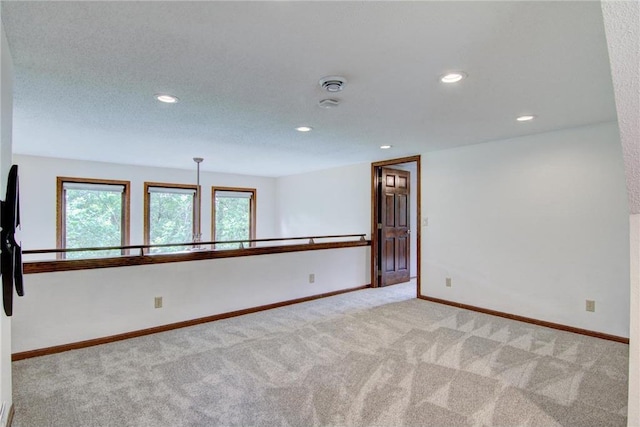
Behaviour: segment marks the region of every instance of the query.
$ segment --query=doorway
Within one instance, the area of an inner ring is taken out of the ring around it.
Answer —
[[[420,155],[372,163],[371,176],[372,187],[371,278],[372,287],[381,287],[416,279],[418,296],[420,289],[420,263],[421,227],[420,208],[421,202]]]

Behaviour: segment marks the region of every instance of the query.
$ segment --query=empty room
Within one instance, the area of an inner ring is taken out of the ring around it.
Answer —
[[[640,426],[639,308],[640,244],[640,5],[631,1],[0,1],[1,34],[0,101],[0,267],[4,308],[0,318],[0,426]]]

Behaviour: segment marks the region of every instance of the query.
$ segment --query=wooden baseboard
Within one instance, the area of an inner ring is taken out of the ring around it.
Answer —
[[[546,321],[535,319],[517,315],[493,310],[474,306],[422,295],[418,295],[419,299],[469,310],[500,317],[555,329],[575,333],[626,344],[629,344],[629,338],[622,337],[584,329],[574,327]]]
[[[341,294],[371,288],[370,284],[352,288],[324,293],[296,299],[239,310],[180,322],[134,331],[105,337],[88,340],[17,353],[12,354],[12,361],[16,361],[36,357],[42,356],[109,343],[171,330],[229,318],[291,305]]]
[[[7,419],[6,427],[11,427],[12,425],[13,420],[15,412],[15,408],[13,404],[10,407]]]

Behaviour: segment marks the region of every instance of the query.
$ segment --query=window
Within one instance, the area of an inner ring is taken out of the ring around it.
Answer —
[[[129,195],[130,181],[108,180],[62,177],[57,177],[57,248],[82,248],[120,246],[129,245]],[[70,252],[65,254],[59,254],[58,258],[76,259],[80,258],[118,256],[127,252],[119,250]]]
[[[145,198],[144,213],[144,222],[145,244],[191,243],[195,230],[195,212],[197,188],[195,185],[156,183],[145,182],[144,187]],[[170,246],[172,247],[153,248],[148,252],[153,253],[177,252],[187,250],[188,246]]]
[[[256,190],[245,188],[212,187],[212,236],[214,241],[222,241],[255,239],[256,209]],[[229,249],[238,248],[238,243],[232,244],[217,244],[216,249]]]

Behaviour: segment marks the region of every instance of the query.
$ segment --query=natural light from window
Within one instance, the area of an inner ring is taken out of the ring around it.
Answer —
[[[244,191],[240,190],[234,191],[214,189],[214,228],[215,232],[214,241],[225,241],[246,240],[254,238],[255,235],[253,229],[255,210],[255,190],[251,189]],[[225,243],[221,244],[216,244],[216,249],[235,249],[239,247],[238,243]],[[249,242],[245,242],[244,247],[249,246]]]
[[[64,248],[81,248],[119,246],[124,245],[124,237],[123,222],[124,212],[123,199],[124,185],[98,184],[71,182],[63,182],[63,232],[62,239]],[[65,257],[71,259],[117,256],[121,255],[121,250],[101,250],[96,251],[68,252]]]
[[[148,222],[149,244],[187,243],[192,241],[194,230],[194,203],[196,192],[195,188],[160,187],[148,186]],[[178,252],[187,250],[188,246],[170,246],[150,249],[149,253],[157,253]]]

